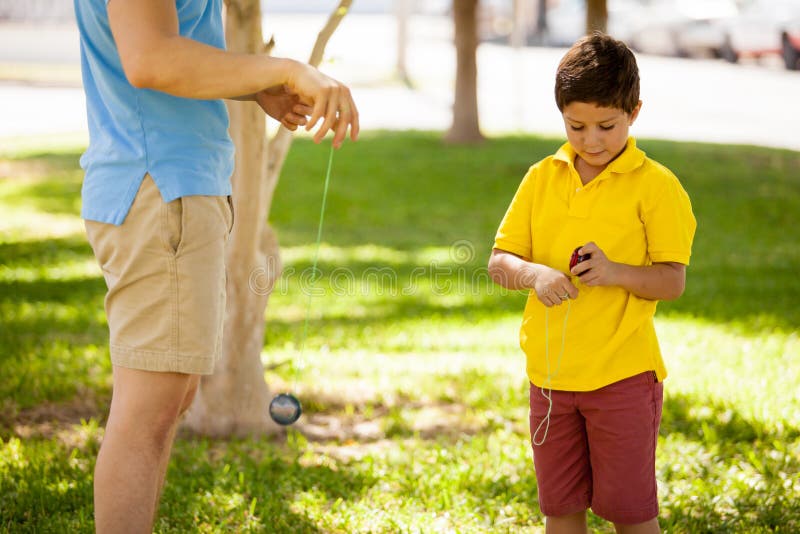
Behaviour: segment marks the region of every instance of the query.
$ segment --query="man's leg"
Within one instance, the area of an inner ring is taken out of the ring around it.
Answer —
[[[200,379],[200,375],[190,375],[189,383],[187,387],[187,391],[182,402],[179,413],[179,419],[188,409],[194,399]],[[157,515],[159,503],[165,482],[168,465],[171,454],[163,455],[162,463],[159,467],[159,474],[158,489],[154,506],[154,514],[153,523],[155,523],[155,519]],[[179,421],[180,420],[176,420],[171,429],[170,436],[168,440],[170,450],[172,445]]]
[[[94,495],[96,528],[98,533],[151,533],[156,502],[169,456],[176,423],[192,386],[198,384],[195,375],[146,371],[114,366],[114,387],[110,413],[95,470]]]

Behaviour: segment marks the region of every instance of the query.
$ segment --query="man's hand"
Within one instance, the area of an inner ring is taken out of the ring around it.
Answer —
[[[313,108],[301,102],[299,95],[291,92],[286,85],[279,85],[274,87],[263,90],[254,95],[254,99],[266,114],[278,121],[289,130],[294,131],[300,126],[307,124],[307,117],[312,113]]]
[[[348,87],[334,79],[327,76],[315,68],[303,63],[295,62],[286,85],[290,91],[299,95],[301,101],[307,102],[313,106],[313,111],[306,125],[306,131],[314,128],[319,120],[323,120],[313,138],[316,143],[320,142],[329,129],[334,131],[333,145],[338,149],[345,138],[349,126],[351,140],[356,141],[359,130],[359,114]]]

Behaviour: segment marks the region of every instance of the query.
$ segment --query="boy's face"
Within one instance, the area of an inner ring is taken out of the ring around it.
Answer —
[[[593,103],[575,101],[565,106],[562,113],[568,140],[581,159],[592,167],[604,168],[622,152],[627,143],[629,128],[637,117],[642,104],[640,100],[635,109],[629,114],[621,109],[615,108],[601,107]]]

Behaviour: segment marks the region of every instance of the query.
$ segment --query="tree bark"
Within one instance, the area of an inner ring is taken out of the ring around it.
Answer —
[[[478,143],[484,139],[479,127],[479,120],[477,90],[477,48],[478,44],[477,23],[477,12],[478,0],[453,0],[453,10],[455,30],[455,41],[457,65],[456,79],[452,126],[445,136],[447,142],[457,144]]]
[[[264,314],[270,294],[282,270],[277,235],[267,221],[275,188],[292,139],[291,131],[281,127],[271,141],[266,140],[266,117],[260,107],[251,102],[227,101],[230,118],[230,134],[236,147],[235,168],[232,178],[234,214],[234,224],[226,254],[227,276],[227,300],[221,359],[217,364],[214,374],[202,378],[196,397],[184,420],[184,427],[193,433],[217,437],[269,434],[277,432],[281,428],[268,416],[268,406],[272,397],[265,381],[261,353],[263,348],[265,325]],[[264,43],[261,28],[260,0],[226,0],[226,38],[228,51],[245,53],[268,53],[273,43]],[[343,0],[317,38],[310,62],[314,67],[320,63],[328,40],[349,8],[352,0]]]
[[[599,31],[605,33],[607,30],[607,18],[608,20],[607,4],[607,0],[587,0],[586,23],[586,33],[589,34],[595,31]]]
[[[407,86],[411,87],[411,81],[408,73],[407,64],[408,25],[409,16],[411,11],[410,0],[395,0],[395,10],[397,25],[397,50],[396,67],[397,75],[402,82]]]

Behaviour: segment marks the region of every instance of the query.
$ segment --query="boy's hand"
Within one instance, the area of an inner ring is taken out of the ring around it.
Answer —
[[[550,307],[561,304],[567,300],[577,298],[578,294],[578,289],[573,285],[568,277],[560,271],[542,265],[534,283],[534,288],[538,298],[545,306]]]
[[[279,85],[261,91],[255,94],[255,100],[267,115],[279,121],[283,126],[292,131],[296,130],[298,126],[304,126],[307,122],[307,117],[312,111],[311,107],[301,102],[299,95],[291,92],[286,85]]]
[[[618,279],[619,279],[620,264],[614,262],[608,259],[604,252],[593,242],[589,242],[578,250],[579,255],[591,254],[590,259],[581,262],[575,265],[571,270],[571,274],[579,276],[582,283],[588,286],[608,286],[619,285]]]

